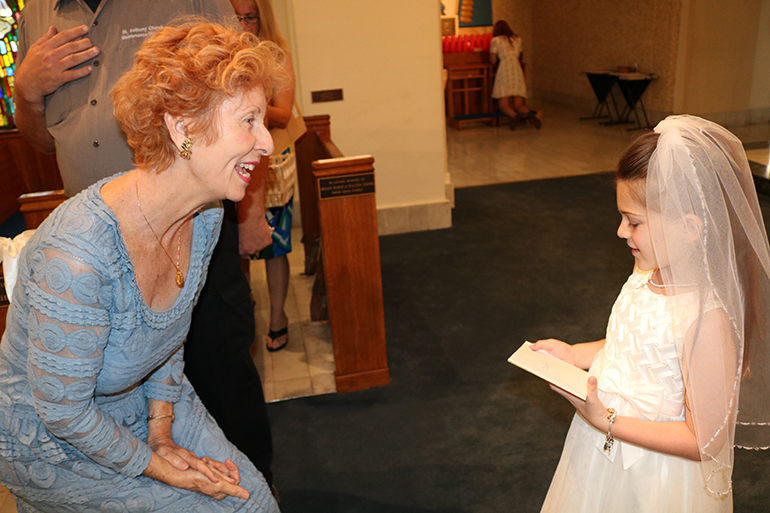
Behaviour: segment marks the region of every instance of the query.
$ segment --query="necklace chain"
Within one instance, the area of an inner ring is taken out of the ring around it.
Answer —
[[[653,281],[652,276],[654,275],[654,271],[650,274],[649,283],[656,287],[661,288],[672,288],[677,287],[679,288],[694,287],[699,285],[697,283],[685,284],[660,284]]]
[[[180,267],[181,247],[182,228],[179,229],[178,246],[178,254],[176,264],[160,240],[143,211],[139,197],[138,173],[135,178],[135,185],[137,204],[141,214],[154,237],[165,254],[176,270],[175,281],[176,285],[180,288],[184,287],[185,279]]]

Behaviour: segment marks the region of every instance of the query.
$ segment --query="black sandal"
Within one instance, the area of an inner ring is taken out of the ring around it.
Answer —
[[[272,341],[274,341],[280,337],[288,334],[288,327],[277,330],[269,330],[267,337]],[[288,343],[288,335],[284,343],[277,347],[271,347],[266,344],[266,349],[270,352],[275,352],[280,350],[284,348]]]

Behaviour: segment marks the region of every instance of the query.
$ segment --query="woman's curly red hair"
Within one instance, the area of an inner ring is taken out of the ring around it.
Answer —
[[[282,66],[286,54],[272,42],[260,42],[258,38],[237,28],[231,28],[197,19],[188,19],[175,26],[161,28],[145,41],[135,57],[134,65],[118,81],[111,92],[115,116],[126,135],[129,146],[133,149],[135,166],[160,171],[169,167],[177,157],[178,152],[170,137],[164,119],[165,114],[185,119],[186,134],[194,141],[209,145],[220,136],[216,120],[220,107],[225,100],[256,88],[262,88],[268,102],[289,80]]]

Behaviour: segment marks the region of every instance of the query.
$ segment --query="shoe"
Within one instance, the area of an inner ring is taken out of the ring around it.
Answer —
[[[537,115],[536,111],[532,110],[530,110],[527,116],[527,117],[530,121],[535,127],[537,130],[541,129],[542,124],[540,120],[537,116]]]
[[[518,114],[514,117],[510,118],[509,124],[509,128],[511,131],[515,130],[520,121],[521,121],[525,118],[519,114]]]
[[[269,338],[271,342],[283,336],[288,334],[288,327],[278,330],[269,330],[267,337]],[[285,348],[288,343],[288,335],[284,343],[277,347],[272,347],[266,344],[267,351],[271,352],[275,352]]]

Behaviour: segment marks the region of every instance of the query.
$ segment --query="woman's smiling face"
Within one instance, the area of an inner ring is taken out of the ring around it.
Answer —
[[[193,173],[213,195],[215,199],[228,199],[236,202],[242,200],[251,179],[250,173],[262,158],[267,158],[273,151],[272,139],[264,122],[267,109],[265,95],[261,87],[227,99],[223,102],[215,119],[217,124],[218,138],[209,145],[193,145],[192,152],[193,156],[189,163]]]

